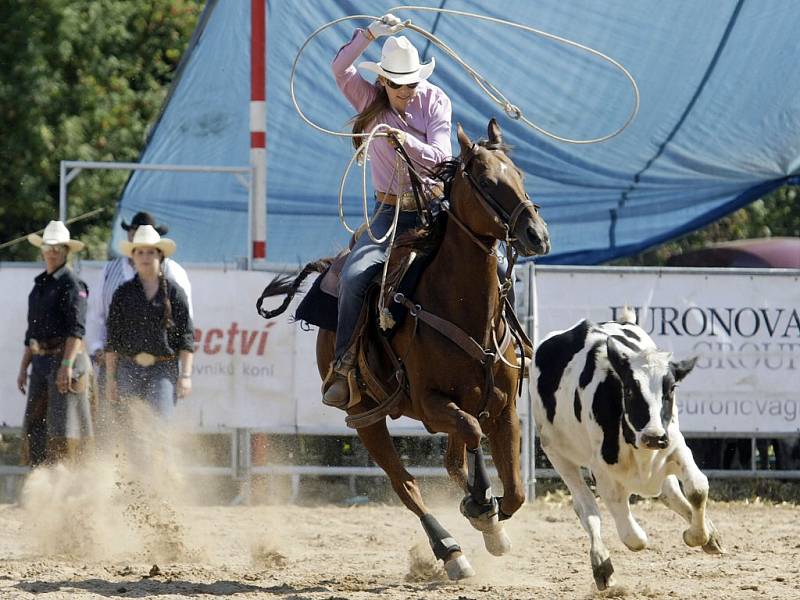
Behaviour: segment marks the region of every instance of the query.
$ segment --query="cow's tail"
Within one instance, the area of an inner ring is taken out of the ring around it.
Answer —
[[[636,324],[637,320],[636,313],[630,306],[626,305],[622,309],[621,313],[617,319],[617,322],[621,324]]]
[[[256,306],[258,313],[267,320],[281,314],[286,310],[300,286],[307,276],[313,272],[321,273],[330,266],[333,258],[324,258],[306,264],[303,268],[296,276],[288,275],[278,275],[271,280],[267,285],[257,301]],[[280,306],[272,310],[262,309],[262,304],[266,298],[277,296],[285,293],[286,296]]]

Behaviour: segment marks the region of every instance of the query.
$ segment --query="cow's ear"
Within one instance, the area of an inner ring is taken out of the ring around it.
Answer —
[[[624,346],[611,337],[608,337],[606,342],[607,350],[607,354],[612,367],[617,374],[624,382],[626,379],[626,375],[630,373],[630,365],[628,353],[626,351]]]
[[[682,381],[695,366],[699,357],[697,356],[678,362],[670,362],[670,367],[676,382]]]

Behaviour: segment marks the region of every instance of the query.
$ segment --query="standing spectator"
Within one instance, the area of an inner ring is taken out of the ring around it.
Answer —
[[[105,398],[105,368],[104,349],[107,339],[106,323],[113,295],[120,285],[133,279],[135,272],[132,260],[126,255],[111,260],[104,266],[101,277],[102,287],[100,293],[92,294],[89,300],[87,328],[87,348],[97,368],[98,394],[100,398]],[[160,266],[164,276],[178,285],[186,295],[190,317],[193,316],[191,286],[186,271],[177,262],[170,258],[165,258]],[[121,226],[126,232],[130,243],[139,227],[145,225],[152,226],[160,236],[168,233],[168,227],[164,224],[158,224],[153,215],[147,212],[137,212],[129,223],[122,221]],[[104,422],[110,416],[101,411],[100,422]]]
[[[28,241],[40,249],[47,269],[34,279],[34,286],[29,296],[25,345],[17,381],[18,388],[27,398],[23,427],[22,463],[34,466],[66,459],[75,459],[90,442],[93,433],[88,391],[89,360],[83,346],[88,290],[86,284],[74,274],[68,265],[69,253],[80,251],[85,246],[81,241],[70,239],[70,233],[62,221],[50,221],[41,236],[34,234],[28,235]],[[29,381],[28,368],[32,364]]]
[[[107,339],[105,349],[106,375],[106,394],[109,404],[120,409],[123,415],[128,401],[133,398],[141,398],[162,416],[169,417],[173,412],[176,398],[183,398],[191,392],[191,375],[194,344],[194,331],[187,298],[182,288],[165,277],[161,267],[166,258],[174,253],[176,246],[173,240],[161,237],[152,225],[141,225],[137,230],[131,241],[122,241],[119,246],[123,254],[132,259],[136,273],[132,280],[122,283],[113,295],[107,321]]]

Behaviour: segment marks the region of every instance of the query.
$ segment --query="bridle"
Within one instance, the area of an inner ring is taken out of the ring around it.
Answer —
[[[508,246],[517,239],[512,235],[516,228],[517,221],[522,214],[527,211],[534,215],[538,213],[539,206],[531,201],[527,193],[511,213],[506,210],[499,201],[492,196],[475,178],[471,171],[471,164],[477,154],[477,145],[473,143],[467,160],[461,160],[460,170],[476,194],[489,208],[495,222],[504,228],[504,240]]]

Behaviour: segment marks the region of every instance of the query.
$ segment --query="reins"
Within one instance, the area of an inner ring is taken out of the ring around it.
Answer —
[[[478,415],[480,422],[489,417],[488,404],[494,384],[494,365],[499,361],[512,368],[520,370],[518,381],[518,393],[522,394],[522,382],[525,370],[525,341],[530,344],[516,316],[509,318],[507,312],[515,312],[508,300],[508,295],[513,285],[513,268],[518,255],[511,242],[513,229],[507,221],[512,222],[515,228],[517,220],[524,210],[535,211],[536,207],[527,197],[509,214],[496,199],[480,187],[469,169],[476,152],[474,144],[472,151],[466,159],[459,159],[458,172],[464,176],[476,198],[484,202],[494,213],[494,220],[503,225],[507,255],[507,265],[504,281],[500,282],[498,299],[495,310],[488,320],[481,343],[455,324],[429,311],[400,292],[393,295],[393,301],[407,309],[410,316],[415,320],[414,331],[418,329],[418,322],[422,321],[448,339],[481,364],[484,370],[484,381]],[[453,212],[448,202],[441,202],[441,209],[448,213],[448,219],[453,221],[485,254],[496,256],[495,243],[488,244],[479,239]],[[503,356],[509,343],[515,343],[520,349],[521,365],[510,364]],[[503,340],[497,341],[497,328],[501,322],[505,325]],[[402,375],[395,373],[400,381]],[[403,361],[399,361],[400,369]]]

